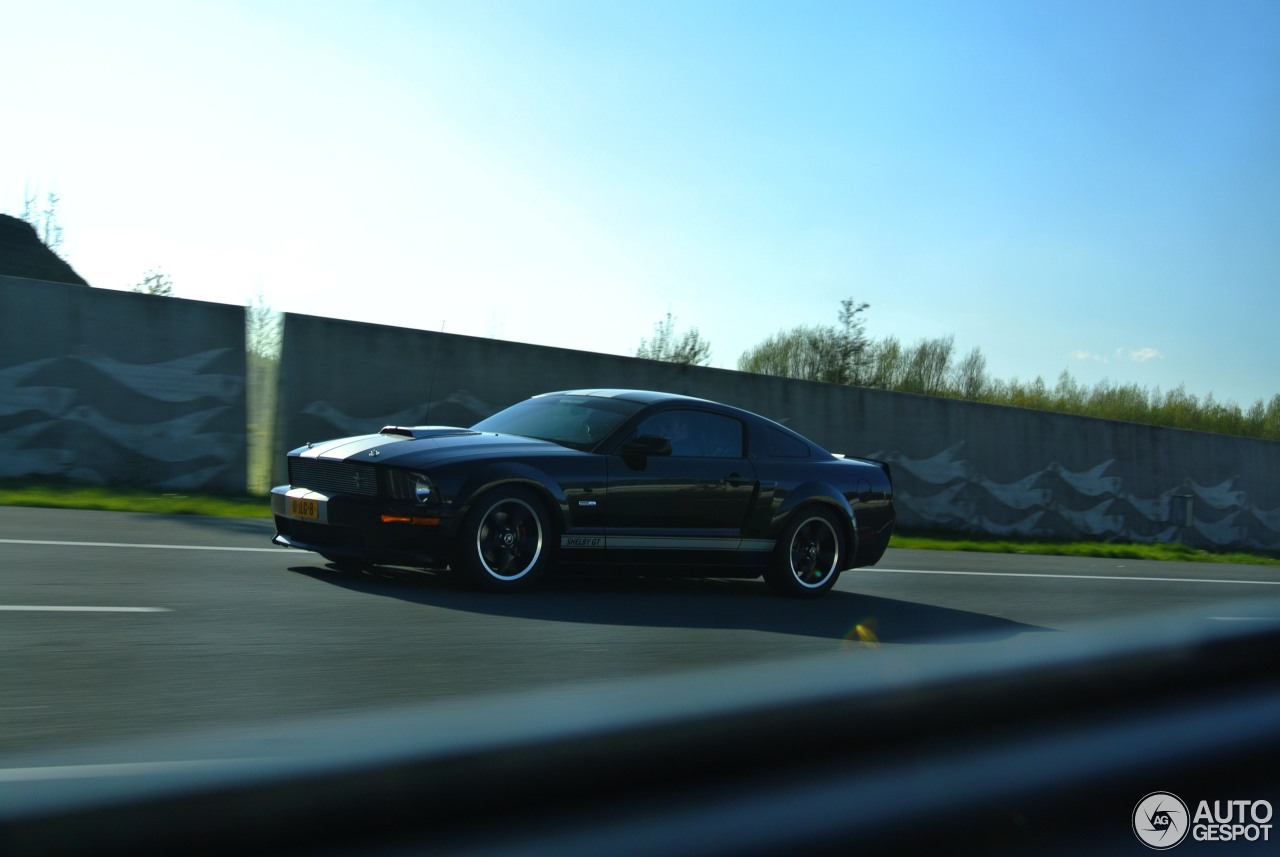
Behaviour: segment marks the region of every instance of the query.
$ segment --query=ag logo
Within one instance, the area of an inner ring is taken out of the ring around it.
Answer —
[[[1188,833],[1190,820],[1186,804],[1176,796],[1167,792],[1154,792],[1142,798],[1133,811],[1132,826],[1137,837],[1144,845],[1157,850],[1167,850],[1181,843]]]

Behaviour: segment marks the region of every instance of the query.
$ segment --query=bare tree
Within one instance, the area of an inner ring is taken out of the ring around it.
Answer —
[[[954,336],[923,339],[910,349],[906,364],[906,376],[900,389],[907,392],[914,392],[929,395],[940,395],[946,391],[946,384],[954,346]]]
[[[989,383],[986,374],[986,358],[976,346],[955,367],[953,386],[956,392],[961,398],[972,401],[978,400],[984,393]]]
[[[246,348],[249,353],[265,359],[279,359],[282,342],[282,315],[271,308],[267,303],[263,295],[260,291],[246,306]]]
[[[668,311],[664,320],[655,323],[653,339],[649,340],[642,339],[636,351],[636,357],[670,362],[687,365],[705,365],[710,362],[711,352],[710,344],[702,339],[697,327],[692,328],[680,335],[675,334],[675,317]]]
[[[872,344],[870,348],[870,365],[866,385],[876,388],[890,390],[899,389],[903,383],[906,375],[906,363],[902,344],[895,336],[889,336]]]
[[[837,336],[837,358],[843,374],[842,383],[859,384],[863,383],[869,367],[869,341],[865,333],[865,320],[859,317],[862,312],[869,308],[869,303],[855,303],[851,297],[841,301],[841,308],[838,318],[840,327]]]
[[[781,331],[745,352],[739,357],[738,366],[741,371],[841,384],[863,383],[871,368],[869,342],[863,330],[864,322],[859,316],[870,305],[856,303],[850,298],[842,301],[837,325],[814,326],[802,325],[787,331]]]
[[[173,296],[174,292],[171,278],[166,274],[158,270],[149,270],[141,282],[134,285],[131,290],[132,292],[160,296]]]
[[[38,194],[28,194],[24,192],[24,202],[21,218],[32,226],[41,240],[48,248],[65,261],[65,256],[62,251],[63,239],[63,230],[57,219],[57,207],[61,198],[51,192],[47,193],[46,206],[42,211],[38,207]]]

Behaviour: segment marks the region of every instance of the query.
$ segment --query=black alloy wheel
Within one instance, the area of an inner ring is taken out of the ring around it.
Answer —
[[[776,544],[772,563],[765,575],[766,582],[776,591],[782,594],[800,597],[816,597],[830,590],[838,577],[845,559],[845,535],[834,513],[819,507],[807,507],[793,516]]]
[[[546,510],[540,499],[527,489],[514,487],[494,489],[482,497],[473,507],[459,535],[458,550],[458,566],[475,585],[494,591],[512,591],[526,587],[540,577],[548,564],[551,551],[549,542],[550,528]]]

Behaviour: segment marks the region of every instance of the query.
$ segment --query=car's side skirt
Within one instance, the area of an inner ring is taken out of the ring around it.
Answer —
[[[672,551],[738,551],[767,553],[774,549],[775,539],[743,539],[739,537],[691,536],[589,535],[561,535],[560,548],[569,550],[576,549],[651,550]]]

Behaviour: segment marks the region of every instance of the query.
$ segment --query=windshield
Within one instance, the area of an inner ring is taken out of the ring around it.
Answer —
[[[642,407],[640,403],[613,398],[565,395],[533,398],[516,404],[472,426],[477,431],[511,434],[551,441],[579,449],[590,449],[606,437],[619,425]]]

